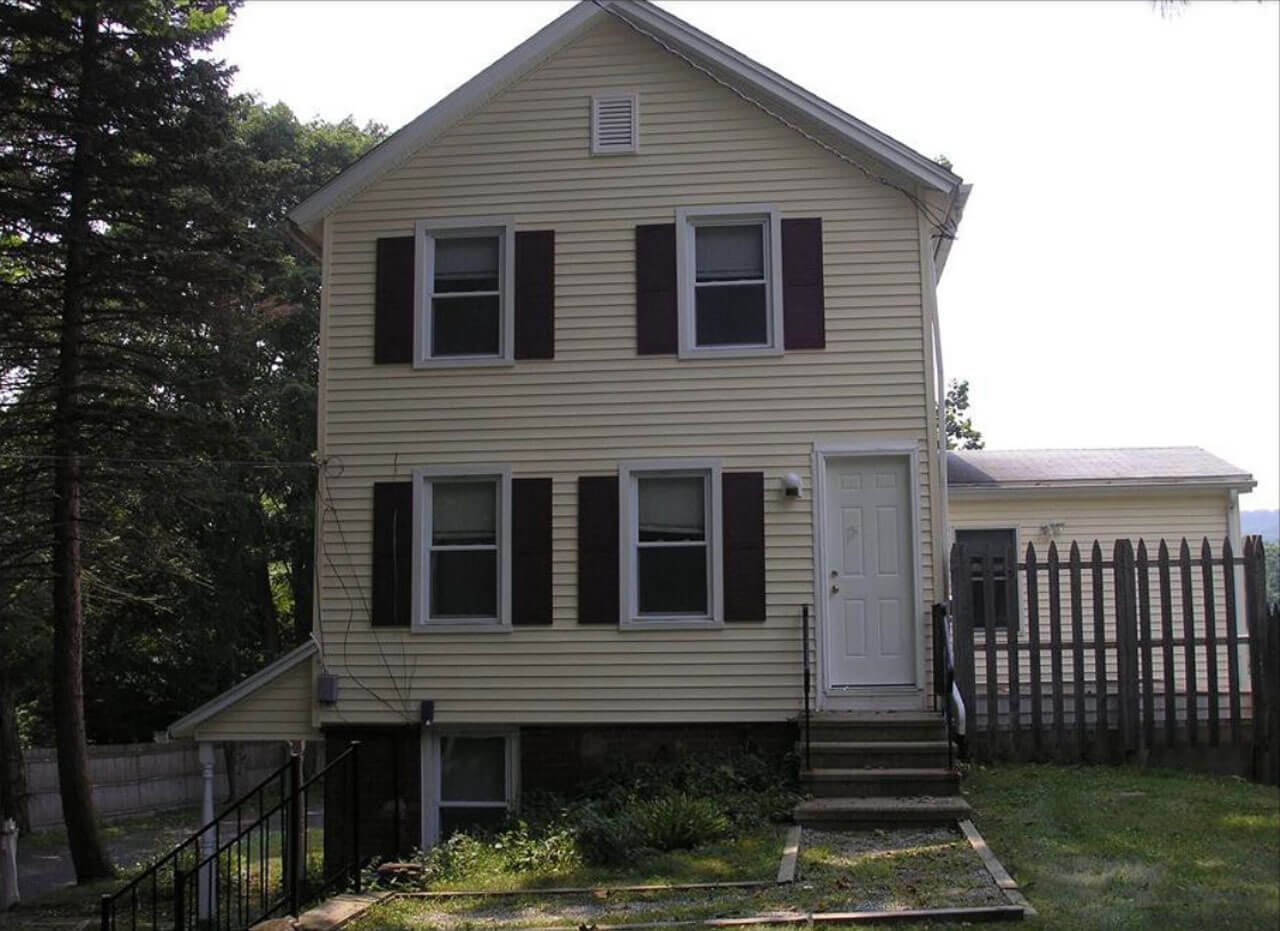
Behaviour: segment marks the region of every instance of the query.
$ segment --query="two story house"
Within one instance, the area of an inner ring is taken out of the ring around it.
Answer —
[[[457,825],[496,819],[530,786],[565,787],[593,764],[670,749],[784,748],[794,741],[807,653],[814,672],[810,701],[816,709],[938,716],[932,692],[930,606],[944,597],[947,540],[936,291],[969,189],[957,175],[655,6],[639,0],[585,0],[384,141],[290,213],[294,232],[322,261],[316,610],[313,639],[173,726],[171,733],[200,740],[361,739],[372,812],[392,799],[409,832],[383,847],[425,846]]]

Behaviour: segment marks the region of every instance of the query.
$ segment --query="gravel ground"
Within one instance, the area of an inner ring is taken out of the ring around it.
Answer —
[[[817,911],[897,910],[936,907],[984,906],[1009,904],[961,833],[955,827],[837,832],[804,830],[795,884],[754,889],[722,889],[643,893],[597,893],[593,895],[537,896],[401,900],[371,911],[352,930],[477,927],[484,928],[608,924],[764,914],[799,915]]]

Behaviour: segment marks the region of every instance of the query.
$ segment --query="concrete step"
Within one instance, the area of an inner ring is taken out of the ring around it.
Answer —
[[[962,796],[952,795],[943,797],[916,796],[912,797],[890,796],[866,798],[816,798],[799,803],[793,811],[794,820],[803,826],[819,828],[844,829],[854,827],[909,824],[941,825],[972,817],[972,808]]]
[[[945,768],[948,764],[947,740],[921,740],[917,741],[813,741],[809,748],[809,761],[814,769],[881,768]],[[796,747],[801,760],[805,759],[806,748],[802,740]]]
[[[947,796],[958,794],[959,775],[956,771],[943,768],[850,768],[846,769],[821,769],[807,770],[801,773],[801,783],[806,791],[818,797],[927,796]]]
[[[939,712],[824,712],[811,716],[809,724],[811,740],[826,742],[860,742],[883,741],[904,742],[927,741],[945,741],[947,736],[945,720]],[[803,739],[804,723],[801,719],[800,730]]]

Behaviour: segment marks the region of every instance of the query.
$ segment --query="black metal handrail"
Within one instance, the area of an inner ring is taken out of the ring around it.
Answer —
[[[160,888],[162,874],[168,867],[176,876],[181,870],[181,859],[186,852],[198,850],[199,840],[212,830],[217,844],[222,823],[234,816],[239,829],[245,807],[256,800],[259,816],[263,810],[265,791],[275,782],[280,782],[280,795],[284,795],[284,779],[292,763],[286,762],[264,778],[251,789],[159,859],[144,871],[112,894],[103,895],[100,904],[100,926],[103,931],[113,931],[118,927],[121,911],[127,916],[127,924],[131,929],[139,927],[140,909],[142,920],[146,918],[146,891],[139,902],[139,892],[150,883],[150,928],[159,928],[161,917],[173,897],[172,887],[162,896]]]
[[[811,769],[810,707],[811,677],[811,671],[809,651],[809,628],[810,606],[806,603],[802,608],[803,682],[804,708],[805,769]]]
[[[328,781],[345,772],[350,823],[359,825],[358,741],[354,743],[306,781],[301,778],[300,758],[295,756],[291,762],[288,794],[248,825],[195,862],[191,869],[177,873],[174,888],[174,928],[180,931],[198,926],[216,929],[246,927],[282,913],[298,915],[301,908],[345,881],[361,891],[358,828],[353,828],[349,854],[326,872],[324,864],[315,883],[308,876],[309,793],[317,787],[328,788]],[[272,840],[276,841],[280,856],[278,892],[274,876]],[[207,901],[201,902],[200,885],[203,876]]]

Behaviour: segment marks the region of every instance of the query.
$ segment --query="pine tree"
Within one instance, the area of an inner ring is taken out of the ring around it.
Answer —
[[[83,562],[88,514],[104,505],[88,498],[135,456],[164,450],[175,434],[169,415],[180,399],[157,392],[157,386],[200,385],[199,343],[209,336],[208,313],[245,231],[218,210],[220,191],[236,184],[218,155],[232,140],[228,69],[197,54],[221,35],[230,19],[228,5],[194,0],[41,3],[12,0],[0,7],[0,345],[5,411],[0,434],[43,452],[17,460],[46,482],[51,505],[48,524],[52,603],[52,700],[62,804],[77,880],[84,882],[114,873],[96,824],[89,779],[83,691]]]

